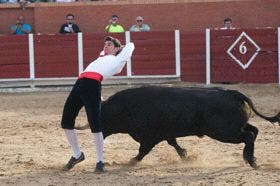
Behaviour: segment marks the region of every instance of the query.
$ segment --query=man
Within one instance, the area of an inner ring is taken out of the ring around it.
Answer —
[[[134,49],[134,43],[129,43],[124,47],[122,47],[118,39],[111,37],[105,37],[104,49],[101,56],[91,63],[88,66],[80,75],[69,95],[66,101],[63,112],[61,125],[65,132],[66,137],[73,151],[73,155],[64,168],[64,170],[69,170],[77,164],[85,159],[84,153],[80,149],[78,144],[76,131],[74,130],[75,120],[82,106],[85,106],[88,121],[93,137],[95,145],[97,161],[96,165],[95,172],[100,173],[104,172],[103,149],[103,141],[102,124],[100,123],[101,95],[101,81],[104,79],[120,72],[129,58],[130,58]]]
[[[144,21],[143,17],[139,16],[137,16],[135,20],[136,22],[136,24],[130,27],[130,31],[133,32],[145,32],[150,31],[150,26],[148,24],[144,24],[143,21]]]
[[[74,15],[72,14],[67,14],[66,17],[66,24],[65,22],[62,26],[61,24],[60,33],[63,34],[68,34],[81,32],[77,24],[74,23]]]
[[[10,29],[12,34],[19,35],[27,34],[31,33],[32,29],[32,27],[28,24],[24,23],[24,18],[21,14],[17,19],[16,24],[11,26]]]
[[[105,32],[112,33],[120,33],[125,32],[124,28],[120,25],[118,23],[119,17],[116,15],[112,15],[110,20],[109,21],[109,25],[107,25],[105,29],[107,31]]]
[[[233,29],[232,23],[232,19],[230,18],[225,18],[224,21],[224,27],[220,28],[222,30]]]

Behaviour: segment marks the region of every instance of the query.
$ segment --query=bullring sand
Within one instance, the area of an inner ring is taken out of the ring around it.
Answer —
[[[1,149],[0,154],[1,161],[0,166],[0,185],[249,185],[280,185],[280,127],[254,116],[250,119],[250,123],[259,128],[259,135],[255,144],[255,154],[260,169],[255,170],[243,162],[242,153],[244,144],[237,145],[221,143],[210,138],[184,137],[178,139],[178,143],[189,151],[187,161],[181,161],[174,149],[165,142],[158,144],[137,166],[127,166],[128,161],[137,154],[139,145],[129,136],[125,134],[118,134],[110,136],[105,140],[104,151],[107,172],[103,174],[94,174],[95,158],[95,150],[92,145],[92,137],[89,130],[79,131],[77,136],[87,159],[68,172],[61,171],[63,166],[71,156],[71,152],[67,143],[63,132],[60,127],[61,115],[64,103],[69,91],[52,91],[44,92],[32,92],[0,93],[0,127],[1,131],[0,140]],[[244,85],[216,85],[239,90],[252,98],[258,110],[266,115],[273,115],[280,111],[280,88],[278,84],[255,85]],[[127,88],[129,86],[104,86],[102,93],[105,99],[117,91]],[[78,124],[86,123],[85,113],[83,109],[76,120]],[[179,83],[175,86],[191,86],[184,83]]]

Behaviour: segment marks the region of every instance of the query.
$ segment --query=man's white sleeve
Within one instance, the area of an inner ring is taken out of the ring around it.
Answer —
[[[133,43],[129,43],[127,44],[126,44],[124,48],[122,50],[116,57],[116,62],[121,62],[125,63],[126,62],[131,58],[132,54],[133,50],[134,52],[135,47]]]
[[[135,48],[134,44],[132,43],[128,43],[116,57],[114,61],[115,67],[114,69],[115,73],[120,73],[122,69],[128,60],[130,59]]]

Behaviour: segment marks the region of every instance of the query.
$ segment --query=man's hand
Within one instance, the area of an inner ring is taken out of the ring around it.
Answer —
[[[23,29],[22,24],[17,24],[17,26],[21,31]]]
[[[70,27],[69,30],[71,33],[74,33],[74,31],[72,27]]]

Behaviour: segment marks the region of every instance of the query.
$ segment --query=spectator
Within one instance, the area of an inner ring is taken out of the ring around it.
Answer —
[[[112,15],[110,20],[109,21],[109,25],[106,26],[105,30],[109,33],[118,33],[125,32],[124,28],[120,25],[119,26],[118,21],[119,17],[116,15]]]
[[[23,10],[25,10],[29,2],[30,1],[24,0],[19,0],[18,2],[22,9]]]
[[[62,34],[66,34],[75,33],[81,32],[77,24],[74,24],[74,15],[72,14],[67,14],[66,17],[66,23],[62,24],[60,29],[60,33]]]
[[[224,21],[224,27],[220,28],[221,30],[234,29],[234,27],[232,25],[232,19],[230,18],[225,18]]]
[[[24,18],[21,14],[17,19],[16,24],[11,26],[10,29],[12,34],[18,35],[27,34],[31,33],[32,29],[32,27],[28,24],[24,23]]]
[[[137,16],[135,20],[136,20],[136,24],[130,27],[130,31],[133,32],[145,32],[150,31],[150,26],[148,24],[144,24],[143,21],[144,21],[143,17],[139,16]]]

